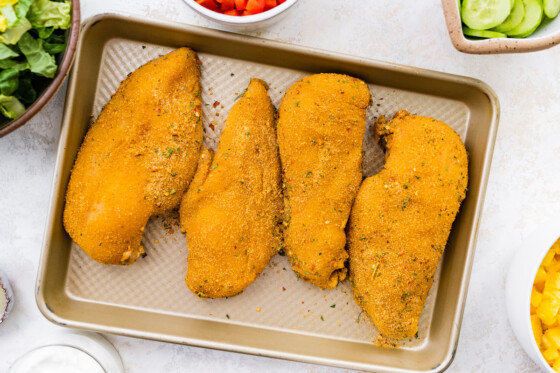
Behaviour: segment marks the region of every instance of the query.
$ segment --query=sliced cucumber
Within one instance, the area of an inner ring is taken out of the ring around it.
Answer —
[[[525,16],[522,22],[518,26],[513,29],[509,31],[505,32],[508,36],[513,36],[515,37],[520,36],[525,37],[530,35],[540,24],[542,20],[543,16],[543,10],[541,0],[523,0],[525,8]]]
[[[560,12],[560,0],[543,0],[544,13],[545,13],[547,17],[551,18],[555,18]]]
[[[507,38],[507,35],[503,33],[493,31],[485,30],[476,30],[465,27],[463,27],[463,33],[466,35],[474,37],[485,38]]]
[[[509,31],[520,25],[524,18],[525,14],[525,8],[523,0],[515,0],[514,6],[510,14],[506,20],[501,24],[493,28],[492,31],[500,32],[504,33]]]
[[[509,15],[512,9],[512,5],[511,0],[463,0],[461,12],[463,21],[469,28],[477,30],[486,30],[497,26],[504,22]]]
[[[516,34],[515,38],[525,38],[533,33],[533,31],[531,31],[525,34],[517,35]]]

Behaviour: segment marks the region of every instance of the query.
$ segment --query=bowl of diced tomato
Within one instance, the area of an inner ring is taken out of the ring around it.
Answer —
[[[298,0],[184,0],[192,9],[206,18],[216,22],[222,25],[237,29],[252,29],[272,24],[281,18]]]

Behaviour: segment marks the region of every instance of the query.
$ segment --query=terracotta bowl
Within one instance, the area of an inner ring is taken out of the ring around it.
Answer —
[[[560,16],[553,20],[544,21],[534,33],[526,38],[471,39],[464,36],[462,29],[462,24],[457,0],[442,0],[442,4],[447,26],[451,40],[455,48],[462,52],[476,54],[518,53],[536,51],[546,49],[554,46],[560,43]]]
[[[68,35],[67,46],[62,57],[58,62],[59,67],[57,74],[52,81],[47,87],[39,96],[33,104],[31,104],[21,116],[3,125],[0,125],[0,138],[15,130],[23,125],[42,109],[46,104],[56,93],[62,84],[68,74],[73,61],[78,39],[80,24],[80,4],[79,0],[72,0],[72,21],[71,26],[68,30]]]

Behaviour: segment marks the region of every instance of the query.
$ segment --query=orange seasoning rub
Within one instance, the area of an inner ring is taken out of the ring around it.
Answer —
[[[103,264],[132,264],[145,252],[141,243],[145,225],[151,216],[161,214],[177,207],[195,172],[202,142],[202,114],[200,98],[200,69],[196,53],[187,48],[181,48],[147,63],[132,73],[124,80],[87,133],[80,149],[68,184],[64,214],[64,226],[70,236],[90,257]]]
[[[438,263],[446,245],[453,221],[466,194],[468,178],[468,162],[466,150],[458,134],[446,124],[432,118],[412,115],[400,110],[389,123],[382,117],[375,125],[375,137],[386,149],[386,164],[381,172],[364,180],[359,191],[351,213],[348,230],[350,263],[350,278],[356,301],[369,315],[383,336],[396,339],[411,338],[418,332],[418,321],[431,286]]]
[[[351,207],[362,179],[362,156],[366,111],[371,99],[368,87],[363,81],[346,75],[332,74],[317,74],[302,79],[290,87],[282,100],[278,114],[278,141],[282,166],[284,201],[284,247],[294,270],[300,278],[322,288],[333,288],[346,277],[345,263],[347,259],[345,229]]]
[[[232,108],[228,116],[216,153],[204,148],[192,183],[181,204],[180,213],[182,231],[186,231],[188,250],[188,263],[186,283],[190,290],[202,298],[230,297],[240,293],[259,276],[271,259],[281,248],[281,236],[280,227],[282,206],[280,164],[278,155],[274,109],[267,92],[268,86],[262,80],[252,79],[245,93]]]

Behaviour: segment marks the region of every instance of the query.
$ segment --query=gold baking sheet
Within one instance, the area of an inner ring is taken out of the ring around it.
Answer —
[[[68,92],[50,212],[38,281],[38,305],[48,318],[58,323],[102,331],[333,365],[379,371],[440,371],[450,363],[456,346],[482,203],[497,123],[497,100],[490,89],[475,80],[322,52],[199,28],[148,22],[128,17],[106,15],[86,21]],[[371,344],[378,331],[353,300],[348,280],[332,290],[321,290],[296,278],[286,257],[276,255],[258,279],[241,294],[229,299],[201,299],[189,291],[184,282],[188,249],[184,235],[179,232],[177,212],[151,218],[142,239],[148,256],[129,267],[106,266],[93,261],[71,241],[63,230],[61,217],[67,180],[75,155],[87,128],[125,77],[144,63],[181,45],[186,45],[197,51],[202,64],[202,94],[206,145],[215,148],[229,110],[253,76],[268,81],[272,102],[277,107],[286,89],[303,76],[318,72],[344,72],[367,81],[374,103],[368,110],[363,175],[373,175],[382,168],[384,155],[373,139],[372,124],[380,114],[390,116],[399,109],[440,119],[455,129],[465,142],[471,157],[469,193],[454,228],[420,321],[418,337],[405,341],[398,350],[384,349]],[[183,326],[168,331],[166,323]],[[347,353],[328,354],[329,350],[341,349]],[[215,333],[198,330],[204,325]],[[237,336],[219,337],[234,331]]]

